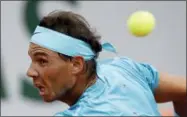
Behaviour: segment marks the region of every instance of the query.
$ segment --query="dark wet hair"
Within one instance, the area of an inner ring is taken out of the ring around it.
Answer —
[[[86,61],[86,71],[88,72],[89,76],[95,73],[96,73],[96,60],[95,60],[98,56],[100,51],[102,51],[102,47],[99,41],[101,37],[100,36],[95,34],[95,33],[91,28],[89,24],[84,17],[78,14],[74,13],[70,11],[55,11],[50,13],[46,16],[40,21],[39,25],[43,27],[51,29],[64,34],[71,36],[75,38],[83,41],[89,44],[92,50],[95,54],[95,56],[93,59]],[[62,54],[59,53],[59,56],[63,57],[63,59],[68,60],[72,58],[73,57]]]

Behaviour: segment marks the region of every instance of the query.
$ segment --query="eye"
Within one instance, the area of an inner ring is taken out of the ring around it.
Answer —
[[[45,64],[46,66],[47,61],[43,59],[39,59],[38,61],[40,65],[44,66]]]

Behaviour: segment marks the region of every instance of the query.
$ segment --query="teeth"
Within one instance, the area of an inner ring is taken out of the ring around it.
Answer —
[[[42,87],[37,88],[39,89],[39,92],[42,97],[45,93],[45,89]]]

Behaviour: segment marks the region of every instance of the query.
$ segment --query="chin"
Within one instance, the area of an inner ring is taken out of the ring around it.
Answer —
[[[43,101],[47,102],[51,102],[55,101],[55,98],[50,97],[46,96],[41,97],[43,98]]]
[[[43,101],[48,103],[53,102],[53,100],[45,99],[43,99]]]

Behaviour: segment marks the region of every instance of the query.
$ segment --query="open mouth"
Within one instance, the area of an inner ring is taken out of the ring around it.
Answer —
[[[36,84],[35,83],[35,87],[38,88],[39,92],[39,93],[41,96],[45,95],[45,88],[43,86]]]
[[[41,86],[37,89],[39,89],[39,93],[42,97],[45,93],[45,90],[43,86],[42,88]]]

